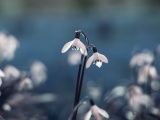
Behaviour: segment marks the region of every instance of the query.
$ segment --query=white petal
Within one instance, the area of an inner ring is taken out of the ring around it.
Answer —
[[[87,68],[89,68],[92,62],[93,62],[94,54],[87,60],[86,67]]]
[[[85,55],[86,57],[87,55],[87,51],[85,45],[79,40],[77,44],[77,45],[80,49],[81,53]]]
[[[86,114],[84,118],[84,120],[90,120],[92,113],[90,109]]]
[[[98,113],[102,115],[103,117],[108,118],[109,118],[109,114],[104,110],[97,107]]]
[[[94,54],[94,61],[97,60],[99,60],[99,53],[97,52],[95,53]]]
[[[106,63],[108,63],[108,59],[103,55],[101,54],[97,54],[99,55],[99,59]]]
[[[0,71],[0,77],[5,77],[5,75],[3,71],[1,69]]]
[[[61,51],[61,53],[65,53],[71,46],[73,44],[74,40],[71,41],[65,44]]]
[[[101,120],[101,118],[98,111],[98,107],[95,105],[93,106],[92,107],[92,113],[96,119],[97,120]]]

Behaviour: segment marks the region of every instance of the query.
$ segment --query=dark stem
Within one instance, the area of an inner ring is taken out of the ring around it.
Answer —
[[[80,61],[78,72],[76,86],[76,90],[75,94],[74,103],[73,110],[77,104],[76,100],[77,101],[78,88],[79,88],[80,77],[82,65],[82,62],[84,57],[85,56],[81,55],[81,63]]]
[[[85,67],[86,65],[87,56],[85,56],[85,59],[84,56],[83,54],[81,57],[81,63],[80,63],[77,77],[76,90],[74,103],[74,107],[73,110],[75,107],[79,102],[81,92],[83,80]],[[76,33],[80,33],[85,37],[86,45],[87,52],[88,52],[88,48],[87,48],[89,45],[89,41],[87,36],[82,30],[78,30],[77,32],[76,30]],[[76,120],[77,114],[77,110],[76,110],[74,115],[73,116],[72,120]],[[75,37],[79,36],[77,37],[80,37],[79,34]],[[83,67],[82,66],[82,61],[83,63]],[[83,62],[83,58],[84,58],[84,62]],[[82,70],[82,74],[81,72]]]
[[[80,78],[78,91],[77,98],[76,104],[77,103],[79,103],[81,92],[83,80],[85,68],[86,64],[87,56],[85,56],[84,61],[84,63],[82,69],[82,74]],[[72,120],[76,120],[77,114],[77,110],[76,110]],[[87,51],[88,51],[88,50],[87,49]]]

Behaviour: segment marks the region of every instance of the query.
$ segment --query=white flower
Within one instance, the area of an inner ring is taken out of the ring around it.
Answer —
[[[134,55],[131,59],[129,65],[130,63],[130,67],[132,67],[132,68],[136,66],[140,66],[146,64],[150,64],[154,61],[154,57],[153,53],[149,52],[141,52],[143,53],[138,53]]]
[[[3,71],[1,69],[0,72],[0,87],[2,85],[2,81],[1,77],[5,77],[5,75]]]
[[[47,68],[46,67],[43,63],[39,61],[35,61],[31,66],[30,73],[31,71],[31,78],[33,82],[33,84],[38,85],[46,81],[47,77],[47,73],[45,72],[47,72]]]
[[[11,80],[15,80],[15,79],[19,78],[21,73],[20,72],[17,68],[11,65],[7,65],[7,67],[6,65],[4,69],[5,77],[4,79],[6,83],[7,81],[10,82]]]
[[[19,91],[26,90],[30,90],[34,87],[33,86],[31,79],[27,78],[24,78],[19,84],[18,89]]]
[[[97,120],[101,120],[100,114],[101,115],[106,118],[110,118],[109,117],[108,113],[104,110],[95,105],[92,105],[91,108],[86,114],[84,118],[84,120],[90,120],[91,116],[93,115],[96,119]]]
[[[72,50],[80,50],[82,54],[85,54],[83,55],[87,56],[87,51],[85,45],[81,42],[79,38],[80,36],[80,32],[76,32],[76,36],[75,39],[65,44],[61,51],[63,53],[65,53],[71,46],[72,48]]]
[[[130,86],[127,91],[126,97],[128,100],[129,107],[135,112],[139,112],[144,110],[146,107],[146,109],[150,108],[153,104],[151,97],[143,93],[142,89],[138,86],[132,85],[134,86]]]
[[[139,69],[138,74],[138,83],[140,84],[147,83],[148,79],[151,78],[151,80],[157,80],[159,77],[156,67],[151,65],[145,65]]]
[[[1,61],[6,60],[10,60],[14,57],[15,51],[19,45],[19,43],[15,37],[11,35],[7,35],[3,33],[0,33],[0,59]]]
[[[86,69],[87,67],[88,69],[93,61],[93,65],[94,64],[98,67],[100,68],[102,66],[102,62],[108,63],[108,59],[103,55],[97,52],[97,51],[96,47],[93,47],[93,51],[94,53],[88,60],[86,64]]]

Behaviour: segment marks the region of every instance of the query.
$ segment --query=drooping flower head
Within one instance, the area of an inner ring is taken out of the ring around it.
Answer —
[[[83,55],[87,56],[87,51],[85,46],[80,40],[80,31],[74,31],[76,32],[75,37],[75,39],[65,44],[61,51],[63,53],[65,53],[71,46],[72,50],[80,50],[80,51]]]
[[[90,109],[86,114],[84,118],[84,120],[90,120],[90,119],[92,115],[97,119],[95,120],[101,120],[101,116],[99,115],[101,115],[106,118],[108,119],[109,117],[108,113],[104,110],[100,108],[96,105],[95,104],[93,100],[91,98],[90,100],[91,108]]]
[[[98,52],[96,47],[93,47],[93,51],[94,53],[88,60],[86,64],[86,69],[87,67],[88,69],[93,61],[93,65],[94,64],[98,67],[100,68],[102,66],[102,62],[108,63],[108,59],[103,55],[99,53]]]

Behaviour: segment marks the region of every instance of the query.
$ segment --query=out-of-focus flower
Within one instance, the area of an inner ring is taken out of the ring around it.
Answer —
[[[118,86],[114,88],[110,91],[112,92],[109,92],[109,95],[108,93],[105,99],[106,101],[111,102],[112,102],[113,99],[120,97],[125,96],[126,92],[126,86]]]
[[[153,113],[155,115],[159,116],[160,118],[160,109],[159,109],[155,107],[153,107],[152,109],[151,107],[151,111],[150,109],[151,113]]]
[[[87,51],[85,45],[81,42],[79,38],[80,38],[80,32],[78,31],[76,31],[75,39],[65,44],[61,51],[63,53],[65,53],[71,46],[72,48],[72,50],[80,50],[83,55],[84,53],[85,57],[87,55]]]
[[[142,89],[140,87],[136,86],[130,86],[128,89],[127,97],[130,108],[135,112],[138,112],[145,108],[147,109],[153,105],[153,103],[150,97],[150,96],[147,95],[143,93]]]
[[[1,70],[0,69],[0,87],[2,84],[2,79],[1,78],[4,77],[5,77],[5,73]]]
[[[87,92],[89,96],[90,96],[94,99],[97,99],[101,97],[102,91],[100,87],[92,86],[91,86],[87,88]]]
[[[0,71],[0,77],[5,77],[5,73],[1,70]]]
[[[1,78],[4,77],[5,77],[5,75],[3,71],[1,70],[0,69],[0,87],[2,84],[2,79]]]
[[[68,62],[70,65],[76,65],[80,63],[81,58],[81,54],[78,52],[73,51],[69,53]]]
[[[11,106],[9,104],[5,103],[5,105],[4,103],[2,107],[4,111],[11,111]]]
[[[160,82],[158,80],[155,80],[151,81],[151,88],[156,91],[159,90],[160,90]]]
[[[12,80],[14,80],[20,77],[20,71],[18,69],[11,65],[7,65],[7,67],[6,65],[4,69],[5,77],[4,79],[7,81]]]
[[[131,111],[127,111],[125,115],[128,120],[135,120],[136,114],[135,114]]]
[[[11,60],[14,56],[15,51],[18,46],[19,46],[19,42],[17,40],[14,36],[10,35],[7,36],[6,34],[2,33],[0,33],[0,57],[1,61],[6,60]]]
[[[42,83],[47,79],[46,70],[47,70],[45,65],[41,62],[39,61],[35,61],[31,66],[30,73],[31,71],[31,79],[35,85],[38,85]]]
[[[154,57],[153,53],[149,52],[141,52],[143,53],[138,53],[134,55],[131,59],[130,63],[130,67],[140,66],[146,64],[150,64],[154,61]]]
[[[98,53],[97,48],[95,47],[93,47],[93,51],[94,53],[88,60],[86,64],[86,68],[89,68],[92,62],[94,62],[92,63],[96,65],[96,66],[100,68],[102,66],[102,62],[108,63],[108,59],[103,55]]]
[[[91,80],[87,82],[87,87],[86,91],[89,96],[95,100],[99,100],[101,98],[102,92],[102,88],[99,86],[96,85],[98,84],[94,81]]]
[[[146,83],[149,78],[151,78],[153,80],[157,80],[159,77],[157,70],[155,67],[156,66],[146,65],[142,67],[141,67],[138,72],[138,83],[141,84]]]
[[[31,79],[27,78],[24,78],[24,80],[23,78],[19,84],[18,89],[20,91],[25,90],[29,90],[33,88],[33,85]]]
[[[90,119],[92,115],[97,119],[95,120],[101,120],[101,116],[99,115],[101,115],[106,118],[108,119],[109,117],[108,113],[104,110],[95,105],[93,100],[90,100],[91,108],[90,109],[86,114],[84,118],[84,120],[90,120]]]

